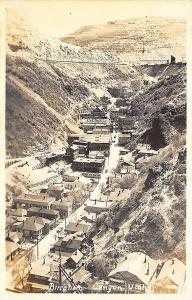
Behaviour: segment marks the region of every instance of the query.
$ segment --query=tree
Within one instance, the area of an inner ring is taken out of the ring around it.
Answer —
[[[27,252],[26,256],[17,263],[16,264],[14,267],[12,271],[12,275],[15,283],[15,287],[20,287],[21,285],[22,290],[25,290],[25,287],[29,272],[31,268],[31,263],[34,257],[34,253],[33,250],[28,252]]]

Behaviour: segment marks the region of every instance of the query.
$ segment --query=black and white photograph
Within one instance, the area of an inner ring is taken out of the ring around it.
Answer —
[[[5,226],[0,230],[5,231],[5,275],[4,273],[6,295],[38,293],[56,294],[139,294],[144,296],[162,294],[188,294],[187,284],[186,231],[187,199],[186,195],[187,131],[187,29],[188,1],[80,1],[16,1],[4,1],[6,73],[5,78],[5,196],[0,198],[4,204]]]

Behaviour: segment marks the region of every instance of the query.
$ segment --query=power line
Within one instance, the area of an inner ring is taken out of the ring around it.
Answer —
[[[71,64],[69,63],[74,64],[87,64],[104,65],[108,64],[123,65],[128,65],[128,63],[111,62],[102,62],[86,61],[81,61],[65,60],[47,59],[46,57],[46,59],[35,57],[35,59],[36,59],[47,62],[54,63],[58,63]]]

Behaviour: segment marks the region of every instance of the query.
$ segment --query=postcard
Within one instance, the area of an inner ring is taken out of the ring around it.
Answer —
[[[189,40],[192,33],[190,19],[190,1],[36,1],[16,1],[3,1],[1,13],[1,71],[2,91],[6,92],[2,106],[2,139],[4,162],[2,166],[2,228],[2,271],[3,299],[11,298],[50,297],[82,297],[86,295],[108,297],[123,296],[146,298],[179,299],[191,297],[191,275],[192,267],[190,255],[191,250],[190,192],[186,183],[191,175],[187,167],[190,162],[190,149],[189,114],[191,107],[189,102],[190,61]]]

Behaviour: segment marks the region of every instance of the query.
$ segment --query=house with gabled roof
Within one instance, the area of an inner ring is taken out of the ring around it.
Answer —
[[[80,264],[82,260],[83,256],[83,254],[78,250],[77,250],[73,252],[72,256],[70,256],[67,260],[65,264],[66,267],[69,268],[76,269]]]
[[[89,230],[91,227],[91,226],[86,224],[80,223],[69,223],[69,224],[66,229],[66,232],[69,233],[73,234],[74,233],[81,232],[86,234]]]
[[[28,218],[23,224],[22,228],[23,234],[24,237],[26,238],[35,239],[43,234],[43,232],[44,224],[41,224],[35,221],[37,220]]]

